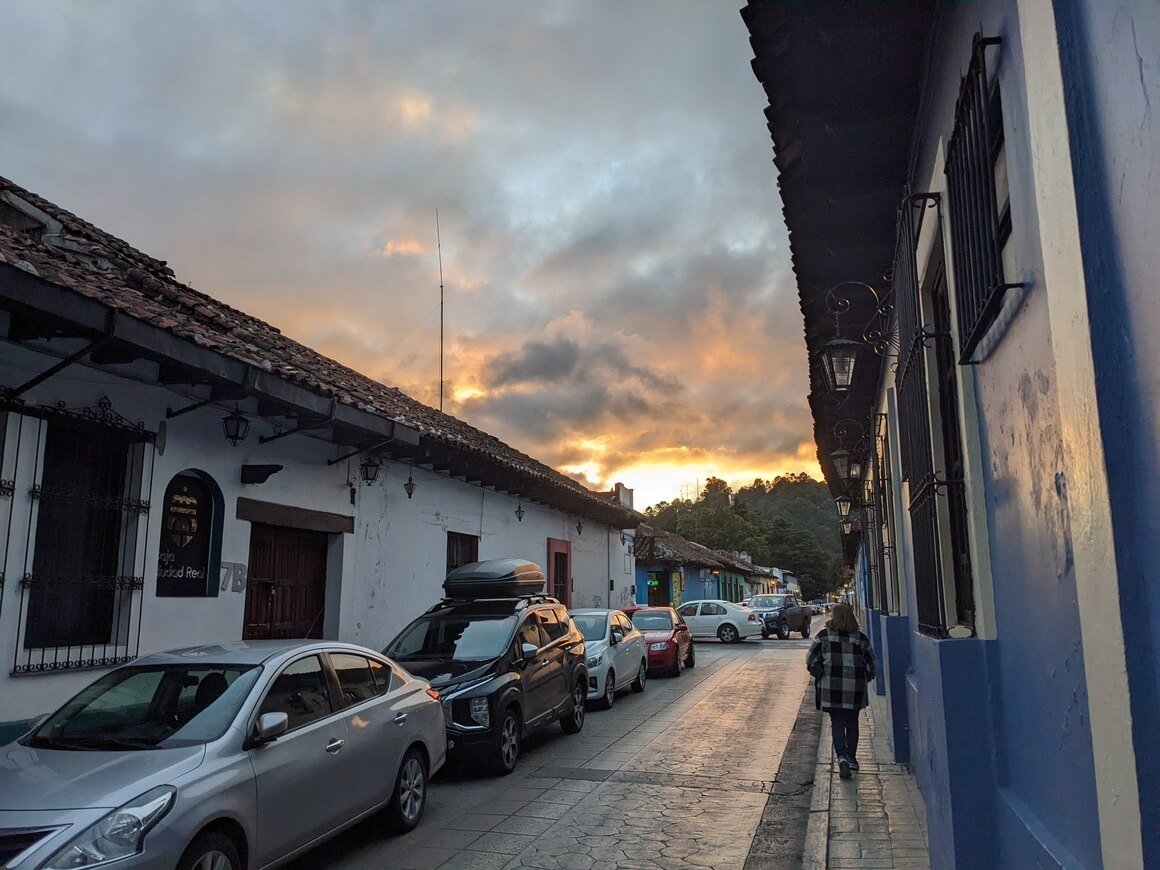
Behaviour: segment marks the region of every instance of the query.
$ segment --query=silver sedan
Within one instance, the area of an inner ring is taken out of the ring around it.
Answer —
[[[417,826],[425,807],[428,779],[445,761],[444,720],[437,692],[376,652],[353,645],[310,641],[260,641],[188,648],[147,656],[105,674],[19,740],[0,748],[0,865],[9,870],[101,867],[236,870],[274,866],[302,853],[355,822],[382,809],[389,827],[401,832]]]

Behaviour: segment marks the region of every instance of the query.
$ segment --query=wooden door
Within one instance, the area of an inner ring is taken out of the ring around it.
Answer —
[[[326,533],[271,526],[255,523],[252,526],[243,639],[323,638],[328,537]]]
[[[571,542],[565,540],[548,538],[547,567],[547,588],[548,594],[554,597],[566,606],[570,607],[572,602]]]

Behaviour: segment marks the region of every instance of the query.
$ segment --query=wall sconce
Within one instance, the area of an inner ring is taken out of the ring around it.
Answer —
[[[825,305],[834,317],[835,337],[825,344],[820,352],[823,374],[828,390],[837,397],[844,398],[852,386],[858,353],[863,346],[871,347],[877,355],[884,356],[892,351],[896,342],[893,313],[893,305],[890,300],[892,289],[882,296],[870,285],[860,281],[843,281],[830,287],[825,293]],[[842,338],[841,316],[851,309],[851,298],[849,294],[854,289],[865,291],[873,299],[874,310],[861,332],[861,342]]]
[[[848,480],[850,476],[850,452],[844,449],[838,449],[829,454],[830,459],[834,467],[837,476],[843,480]]]
[[[842,533],[845,535],[851,534],[854,524],[853,518],[847,517],[840,523]]]
[[[374,456],[367,456],[359,466],[360,476],[364,484],[368,485],[373,485],[376,481],[382,464]]]
[[[853,479],[857,479],[861,477],[861,462],[857,461],[851,461],[849,464],[849,477]]]
[[[522,502],[519,502],[514,512],[517,518],[517,521],[521,522],[526,512],[522,507]]]
[[[833,428],[833,433],[838,439],[840,446],[828,454],[835,471],[840,479],[847,483],[852,479],[860,479],[862,472],[862,461],[859,455],[847,448],[846,444],[852,444],[854,452],[865,449],[865,427],[855,419],[847,418],[838,421]]]
[[[409,500],[411,499],[416,488],[416,484],[413,480],[412,474],[409,470],[408,479],[403,485],[405,491]]]
[[[577,534],[579,537],[582,533],[583,527],[582,521],[577,521],[576,528]]]
[[[621,531],[619,536],[621,545],[625,545],[627,541],[627,537],[623,531]]]
[[[223,432],[226,439],[234,446],[245,440],[250,428],[250,421],[235,408],[233,412],[222,419]]]
[[[851,498],[847,495],[842,495],[835,499],[835,503],[840,517],[845,518],[849,515],[853,502]]]

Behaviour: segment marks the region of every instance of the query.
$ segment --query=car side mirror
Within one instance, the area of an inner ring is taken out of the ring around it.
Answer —
[[[284,712],[270,712],[261,714],[255,726],[254,740],[263,743],[273,741],[283,734],[288,730],[288,714]]]
[[[527,643],[523,643],[520,648],[521,654],[521,659],[524,663],[528,663],[534,660],[539,649],[535,645]]]
[[[611,645],[615,646],[619,644],[623,639],[623,633],[619,631],[612,631],[611,634]]]

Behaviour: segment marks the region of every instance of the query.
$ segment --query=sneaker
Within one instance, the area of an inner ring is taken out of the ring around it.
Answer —
[[[841,779],[845,780],[851,778],[851,770],[849,761],[842,757],[839,761],[839,774]]]
[[[849,768],[853,771],[859,771],[859,764],[855,757],[851,757],[848,761]]]

